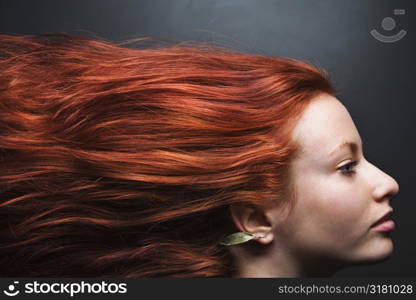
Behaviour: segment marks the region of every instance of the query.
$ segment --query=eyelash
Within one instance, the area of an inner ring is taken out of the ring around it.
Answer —
[[[349,163],[344,165],[338,169],[342,171],[340,172],[348,176],[349,176],[357,172],[354,170],[347,170],[344,168],[349,167],[355,167],[357,165],[357,161],[353,161]]]

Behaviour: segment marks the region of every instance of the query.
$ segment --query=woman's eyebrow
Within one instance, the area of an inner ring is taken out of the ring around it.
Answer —
[[[331,156],[336,152],[340,150],[345,147],[348,147],[353,154],[355,155],[357,153],[358,149],[358,145],[354,142],[348,141],[344,141],[329,153],[329,156]]]

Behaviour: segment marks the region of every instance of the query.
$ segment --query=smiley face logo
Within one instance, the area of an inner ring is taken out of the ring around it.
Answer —
[[[14,281],[14,284],[10,284],[8,287],[8,289],[3,291],[7,296],[15,296],[19,294],[20,292],[18,289],[17,291],[15,285],[16,285],[20,282],[18,281]]]
[[[396,42],[400,40],[405,36],[407,32],[403,29],[401,30],[397,33],[393,35],[385,35],[379,32],[375,29],[374,29],[370,31],[370,32],[373,37],[378,40],[385,43],[392,43]],[[386,32],[395,29],[396,25],[396,21],[392,18],[390,17],[386,17],[382,20],[381,25],[382,27]],[[405,10],[403,9],[395,9],[394,12],[395,15],[403,15],[405,14]]]

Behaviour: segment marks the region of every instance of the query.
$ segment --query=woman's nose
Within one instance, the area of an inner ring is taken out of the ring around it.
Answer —
[[[376,185],[373,192],[373,196],[376,201],[378,201],[391,200],[399,191],[399,185],[395,179],[375,166],[375,171],[377,176]]]

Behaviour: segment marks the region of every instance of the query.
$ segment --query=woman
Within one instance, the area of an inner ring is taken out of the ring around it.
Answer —
[[[111,42],[59,34],[34,36],[18,36],[0,35],[0,200],[0,276],[95,277],[298,277],[329,276],[344,266],[380,261],[388,257],[392,250],[389,223],[370,227],[391,209],[390,200],[399,191],[396,181],[364,159],[360,137],[347,111],[339,101],[325,73],[310,65],[293,59],[251,55],[203,44],[160,47],[127,48]]]

